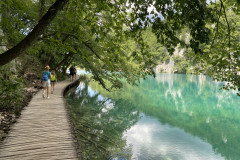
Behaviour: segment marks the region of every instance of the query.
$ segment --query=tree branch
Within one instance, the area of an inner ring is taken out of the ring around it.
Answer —
[[[224,14],[226,22],[227,22],[228,30],[229,46],[229,52],[230,54],[231,40],[230,34],[231,30],[230,32],[230,27],[227,17],[224,4],[223,4],[222,0],[220,0],[223,7]]]
[[[56,35],[57,32],[53,32],[55,33],[49,33],[51,34],[44,35],[38,38],[37,41],[42,40],[42,39],[50,37]]]
[[[68,62],[69,58],[72,57],[73,53],[73,52],[68,53],[70,54],[65,54],[65,55],[61,62],[58,64],[57,65],[54,69],[54,70],[58,70],[60,67],[61,66],[66,62]]]
[[[90,62],[89,63],[86,59],[82,59],[87,63],[87,65],[90,69],[93,75],[94,79],[98,81],[102,86],[102,87],[108,91],[112,91],[110,89],[106,87],[106,85],[104,81],[100,76],[99,73],[101,74],[103,73],[98,71],[93,67],[95,66],[92,66]]]
[[[0,55],[0,66],[2,66],[8,63],[12,60],[16,58],[22,54],[26,50],[31,46],[34,44],[34,43],[38,38],[44,31],[51,22],[55,17],[60,10],[66,5],[69,0],[56,0],[56,2],[51,6],[47,12],[41,19],[38,23],[28,35],[14,47],[1,54]]]
[[[101,58],[93,49],[86,41],[82,41],[82,45],[83,44],[88,48],[90,49],[93,54],[94,52],[94,54],[98,59],[103,60]],[[61,32],[61,34],[70,36],[78,40],[80,39],[75,35],[71,33]],[[38,39],[39,40],[41,40],[48,37],[56,35],[57,32],[52,33],[47,35],[44,35],[44,36]]]
[[[40,0],[40,4],[39,15],[39,21],[42,17],[44,12],[45,4],[45,0]]]
[[[212,47],[216,38],[218,31],[218,27],[221,15],[222,9],[223,7],[221,3],[221,9],[220,7],[219,15],[217,23],[217,24],[216,28],[217,26],[216,31],[214,37],[214,38],[210,47],[210,52],[211,52]]]
[[[101,60],[102,60],[100,56],[95,52],[87,42],[83,41],[81,42],[92,51],[96,56],[98,58]]]

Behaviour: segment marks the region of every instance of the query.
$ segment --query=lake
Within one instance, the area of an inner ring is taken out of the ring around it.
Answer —
[[[146,160],[240,160],[240,97],[237,96],[235,91],[219,90],[224,83],[216,82],[207,76],[199,75],[171,74],[157,74],[155,78],[150,77],[146,80],[142,80],[138,86],[132,86],[124,83],[124,87],[120,90],[109,92],[106,91],[95,82],[81,82],[78,87],[74,88],[67,93],[66,97],[72,119],[75,126],[80,146],[83,151],[83,155],[84,159],[110,159],[114,160],[123,159]]]

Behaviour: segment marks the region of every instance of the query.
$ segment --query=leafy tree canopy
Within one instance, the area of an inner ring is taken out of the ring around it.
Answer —
[[[239,0],[220,2],[208,4],[206,0],[195,1],[185,0],[165,0],[161,1],[151,0],[147,1],[143,0],[58,0],[41,0],[37,1],[29,0],[24,1],[16,0],[2,0],[0,3],[0,10],[1,18],[0,27],[3,32],[1,35],[1,45],[6,45],[9,50],[0,55],[0,67],[23,54],[37,55],[44,64],[48,64],[54,69],[64,71],[71,63],[85,68],[93,74],[94,79],[98,81],[106,88],[104,79],[108,80],[112,82],[112,86],[108,89],[121,87],[121,83],[118,78],[126,77],[129,83],[134,84],[137,79],[154,74],[153,69],[155,63],[154,56],[148,52],[148,45],[144,41],[142,37],[142,31],[151,26],[154,34],[156,35],[158,42],[164,46],[171,55],[174,51],[175,47],[179,44],[192,49],[198,55],[212,55],[212,50],[207,53],[205,47],[213,41],[214,29],[211,28],[211,24],[215,24],[215,28],[222,27],[230,29],[226,12],[230,8],[238,14]],[[187,27],[190,34],[190,39],[188,43],[178,37],[178,34],[181,29]],[[129,47],[127,43],[130,38],[136,42],[130,42],[136,47]],[[216,33],[223,34],[219,28]],[[222,50],[228,52],[226,47]]]

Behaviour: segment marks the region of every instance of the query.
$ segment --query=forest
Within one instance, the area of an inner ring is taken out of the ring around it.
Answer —
[[[239,14],[239,0],[196,1],[180,0],[146,1],[124,0],[8,0],[0,0],[0,113],[10,112],[18,116],[22,108],[31,97],[33,92],[37,92],[40,87],[40,75],[45,65],[49,65],[51,69],[57,71],[58,79],[65,79],[67,69],[72,65],[83,68],[92,74],[92,78],[98,82],[108,91],[122,87],[121,79],[125,78],[128,83],[132,85],[137,84],[143,77],[154,76],[158,66],[165,65],[175,62],[171,72],[176,73],[201,74],[207,74],[216,80],[228,82],[223,88],[240,90],[240,78],[239,27],[240,23]],[[157,72],[167,72],[160,67]]]

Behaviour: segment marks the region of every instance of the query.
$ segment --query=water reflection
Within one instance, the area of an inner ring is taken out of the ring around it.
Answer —
[[[90,88],[87,84],[81,82],[78,87],[69,92],[66,97],[69,108],[72,121],[76,131],[79,144],[82,150],[82,159],[87,160],[94,160],[117,159],[130,159],[132,153],[131,151],[131,147],[127,147],[125,139],[122,139],[124,131],[128,129],[132,126],[138,121],[139,117],[139,113],[133,105],[122,100],[114,101],[108,98],[103,97],[98,93]]]
[[[151,119],[151,123],[146,123],[143,125],[139,125],[140,122],[129,130],[130,138],[134,130],[140,129],[133,134],[139,139],[144,138],[149,144],[141,141],[136,145],[138,139],[129,139],[128,143],[133,142],[134,155],[141,159],[146,159],[146,155],[152,159],[202,159],[222,159],[240,160],[240,154],[240,100],[233,91],[218,90],[223,84],[212,81],[209,77],[203,76],[188,75],[158,74],[156,79],[150,78],[144,81],[136,87],[125,84],[122,90],[111,93],[105,91],[95,83],[91,83],[91,87],[105,97],[108,97],[114,100],[122,99],[126,102],[130,102],[136,106],[138,110]],[[164,132],[162,136],[158,128],[164,129],[170,132]],[[160,151],[155,154],[153,150],[164,150],[166,154]],[[175,158],[175,154],[170,155],[169,153],[176,153],[179,158]],[[143,130],[150,127],[153,130]],[[143,135],[146,133],[151,133],[151,135]],[[142,118],[147,121],[149,118]],[[185,140],[180,142],[181,139]],[[150,150],[149,152],[143,152]],[[170,139],[167,135],[171,137]]]
[[[145,116],[143,116],[141,120],[129,130],[125,134],[128,144],[133,146],[132,151],[133,149],[133,159],[146,160],[146,159],[157,160],[165,159],[176,160],[220,160],[224,159],[219,155],[216,155],[212,150],[212,146],[205,142],[204,142],[198,138],[185,133],[184,130],[174,127],[168,125],[164,125],[160,123],[157,119]]]

